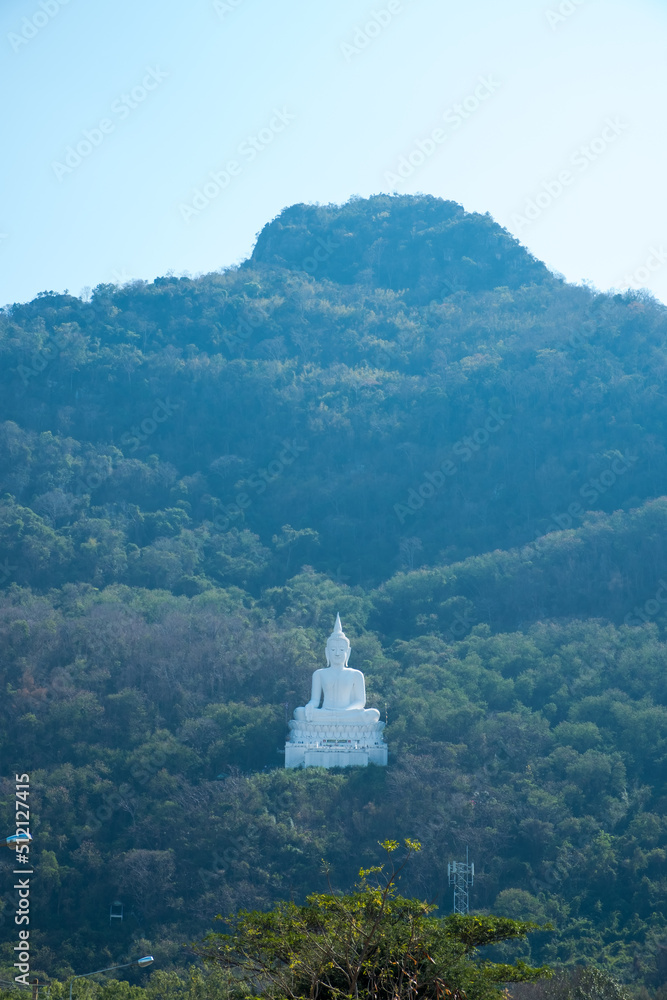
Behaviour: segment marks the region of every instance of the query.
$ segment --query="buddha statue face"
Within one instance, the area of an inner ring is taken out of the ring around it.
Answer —
[[[327,641],[325,653],[328,667],[343,668],[347,666],[351,648],[349,641],[346,636],[341,636],[331,635]]]

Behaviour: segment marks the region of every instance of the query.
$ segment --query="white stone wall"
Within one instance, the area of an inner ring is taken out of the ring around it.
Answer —
[[[386,766],[388,758],[388,750],[383,738],[384,723],[380,722],[368,725],[335,723],[325,725],[303,721],[292,720],[289,724],[290,728],[290,736],[285,747],[285,767],[316,766],[327,767],[366,766],[370,763]]]

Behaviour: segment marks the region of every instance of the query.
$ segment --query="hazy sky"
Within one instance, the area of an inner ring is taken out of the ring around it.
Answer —
[[[550,266],[574,281],[591,280],[598,288],[646,286],[667,303],[667,200],[664,193],[667,158],[667,1],[647,0],[469,0],[464,4],[439,0],[107,0],[4,0],[0,8],[1,75],[4,148],[0,214],[0,304],[29,299],[41,290],[80,292],[86,285],[217,270],[248,256],[258,231],[284,207],[297,202],[338,202],[383,191],[425,192],[460,202],[467,210],[489,212]]]

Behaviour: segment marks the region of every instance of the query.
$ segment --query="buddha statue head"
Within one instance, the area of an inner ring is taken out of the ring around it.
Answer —
[[[328,667],[341,668],[346,667],[349,659],[351,647],[349,640],[343,632],[339,614],[338,613],[333,631],[327,641],[325,652]]]

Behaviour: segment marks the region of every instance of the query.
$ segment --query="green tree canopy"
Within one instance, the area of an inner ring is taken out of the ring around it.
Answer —
[[[242,911],[232,918],[230,933],[210,933],[197,950],[208,964],[237,971],[251,994],[294,1000],[337,1000],[362,996],[385,1000],[410,1000],[464,996],[470,1000],[488,1000],[502,996],[505,983],[532,981],[551,973],[546,967],[534,968],[519,960],[512,965],[477,960],[477,950],[483,946],[525,936],[529,931],[539,929],[537,924],[504,918],[455,915],[443,918],[432,917],[433,905],[397,895],[397,883],[410,855],[421,848],[417,842],[407,839],[405,856],[395,863],[392,856],[399,846],[395,840],[382,843],[389,857],[388,864],[360,869],[356,892],[340,895],[333,892],[309,895],[304,905],[281,901],[268,912]]]

